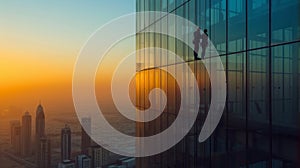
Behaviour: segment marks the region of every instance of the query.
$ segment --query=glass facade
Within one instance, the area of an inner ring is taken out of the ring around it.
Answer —
[[[198,83],[199,91],[201,98],[198,117],[192,129],[176,146],[158,155],[137,159],[137,167],[229,167],[276,167],[299,167],[300,153],[300,112],[299,108],[300,100],[299,96],[300,76],[300,0],[294,0],[172,0],[136,0],[137,12],[144,11],[161,11],[175,14],[185,18],[197,25],[202,29],[207,29],[209,37],[219,53],[226,72],[227,86],[226,106],[220,123],[209,139],[202,143],[198,143],[198,136],[209,108],[210,100],[210,80],[202,62],[194,60],[193,50],[177,39],[160,34],[152,33],[137,32],[136,43],[137,49],[152,47],[163,48],[172,51],[183,58],[193,71]],[[180,92],[175,80],[172,76],[156,68],[150,68],[153,62],[157,62],[161,65],[174,66],[174,60],[166,55],[160,55],[159,60],[152,55],[160,53],[147,53],[143,51],[138,51],[137,62],[140,70],[136,78],[137,82],[137,97],[136,104],[142,109],[149,108],[148,93],[154,88],[161,88],[167,95],[167,104],[161,116],[149,123],[136,123],[137,136],[148,136],[156,134],[166,129],[175,120],[180,104]],[[154,16],[146,15],[136,18],[137,30],[141,27],[152,27],[154,22]],[[167,28],[181,34],[184,25],[177,25],[175,20],[171,20]],[[156,99],[159,104],[162,97],[158,96]],[[187,28],[185,31],[194,31]]]

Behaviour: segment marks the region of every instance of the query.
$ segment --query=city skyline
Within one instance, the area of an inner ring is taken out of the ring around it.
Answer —
[[[10,127],[10,145],[5,148],[4,151],[5,156],[16,159],[17,163],[26,165],[27,167],[48,168],[56,167],[63,168],[74,168],[72,167],[88,168],[112,165],[129,164],[134,165],[134,160],[114,154],[93,142],[87,132],[80,126],[77,130],[78,132],[72,132],[72,128],[67,124],[60,128],[60,131],[58,135],[49,133],[47,127],[52,127],[47,124],[47,114],[43,105],[39,103],[36,108],[36,116],[34,121],[31,115],[27,110],[19,120],[15,119],[9,121]],[[82,118],[82,123],[91,126],[91,118]],[[74,147],[74,143],[78,144],[78,147]],[[54,147],[58,142],[59,146]],[[34,135],[30,133],[34,131]],[[79,134],[80,138],[76,138]],[[58,153],[54,151],[59,150]]]

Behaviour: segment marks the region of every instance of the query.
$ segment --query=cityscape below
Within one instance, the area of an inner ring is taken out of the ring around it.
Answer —
[[[11,138],[1,139],[1,144],[2,152],[0,156],[0,161],[5,158],[5,163],[4,167],[19,167],[42,168],[50,168],[54,167],[63,168],[95,168],[99,167],[116,168],[127,168],[135,167],[135,158],[121,156],[108,151],[91,140],[91,138],[83,128],[79,126],[81,124],[74,122],[65,123],[64,127],[61,128],[60,134],[50,129],[45,129],[49,127],[46,123],[47,116],[42,105],[40,103],[37,107],[36,112],[35,119],[33,120],[30,112],[26,111],[22,116],[21,120],[14,119],[9,121],[9,134]],[[82,118],[82,122],[91,126],[91,118]],[[63,121],[56,118],[51,122],[58,122],[61,124]],[[6,130],[1,130],[2,134]]]

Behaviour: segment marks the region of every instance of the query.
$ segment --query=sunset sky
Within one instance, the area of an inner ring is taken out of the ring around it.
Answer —
[[[45,112],[52,113],[69,112],[73,111],[72,94],[72,74],[76,58],[81,48],[91,34],[98,28],[110,20],[122,15],[135,12],[135,2],[132,0],[106,0],[84,1],[69,1],[65,0],[45,1],[35,1],[31,0],[23,1],[10,0],[0,2],[0,103],[0,115],[5,116],[14,116],[18,117],[27,110],[33,115],[37,104],[41,101],[45,108]]]

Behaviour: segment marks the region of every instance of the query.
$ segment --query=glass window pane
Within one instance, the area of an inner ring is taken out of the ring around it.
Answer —
[[[284,42],[288,42],[296,40],[299,40],[300,36],[300,1],[298,0],[272,0],[272,5],[271,9],[272,13],[271,19],[272,18],[271,24],[272,32],[272,44],[276,44]]]
[[[228,47],[229,53],[234,52],[241,51],[246,49],[245,45],[246,31],[246,0],[231,0],[233,1],[228,1]]]
[[[268,0],[252,0],[248,1],[248,45],[250,49],[253,48],[257,48],[267,46],[269,43],[269,7]]]

